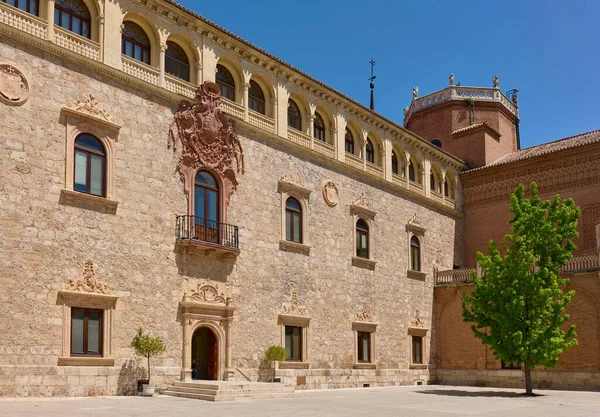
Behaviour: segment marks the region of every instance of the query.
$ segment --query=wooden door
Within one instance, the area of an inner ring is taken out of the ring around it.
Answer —
[[[207,343],[208,351],[208,379],[213,380],[218,380],[218,363],[217,365],[218,357],[218,348],[216,338],[213,332],[209,330],[208,333]]]

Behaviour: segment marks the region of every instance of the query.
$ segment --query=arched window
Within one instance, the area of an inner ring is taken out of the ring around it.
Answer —
[[[416,178],[415,172],[415,168],[411,159],[409,162],[409,169],[408,167],[409,175],[409,180],[414,182]]]
[[[369,229],[366,221],[362,219],[358,219],[356,223],[356,256],[362,258],[369,259]]]
[[[444,182],[444,195],[447,197],[449,197],[450,192],[449,191],[449,187],[447,179],[445,179]]]
[[[302,130],[302,119],[300,110],[296,102],[291,99],[288,102],[288,126],[297,130],[300,131]]]
[[[36,16],[39,16],[39,0],[0,0],[1,1],[15,7],[19,8],[19,9]]]
[[[56,0],[55,5],[54,24],[55,24],[84,37],[89,38],[91,37],[91,20],[89,11],[85,5],[81,0]]]
[[[167,49],[165,55],[165,71],[169,74],[186,81],[190,82],[190,66],[188,56],[181,46],[176,43],[171,41],[167,41]]]
[[[437,192],[438,191],[436,188],[436,183],[435,176],[433,172],[431,172],[430,175],[430,189]]]
[[[411,270],[416,271],[421,271],[421,257],[420,259],[421,254],[420,241],[416,236],[412,236],[410,242],[410,254]]]
[[[74,145],[75,159],[73,190],[102,197],[106,196],[106,152],[101,142],[94,137],[88,134],[81,134],[76,139]]]
[[[347,153],[354,154],[354,139],[351,131],[347,128],[346,127],[345,134],[345,150]]]
[[[257,82],[251,79],[248,94],[249,104],[249,109],[257,112],[264,115],[265,113],[265,97],[262,89]]]
[[[298,200],[292,197],[289,197],[286,202],[286,207],[285,211],[286,219],[286,240],[291,242],[302,243],[302,208]]]
[[[219,240],[219,189],[218,184],[212,175],[205,171],[199,171],[195,177],[194,212],[195,216],[194,220],[195,228],[195,233],[194,238],[209,242],[220,243]]]
[[[222,65],[217,65],[216,79],[216,83],[220,88],[222,97],[235,102],[235,82],[233,77],[229,70]]]
[[[367,138],[366,149],[366,158],[367,162],[374,164],[375,162],[374,146],[369,138]]]
[[[150,52],[151,50],[150,41],[147,35],[143,29],[135,23],[127,21],[124,24],[122,32],[122,53],[125,55],[149,65],[150,63]]]
[[[392,162],[391,160],[392,168],[392,173],[394,174],[398,174],[399,172],[398,160],[396,155],[395,151],[392,151]]]
[[[442,148],[442,144],[440,140],[438,139],[434,139],[430,142],[435,146],[438,146],[436,147]]]
[[[315,111],[314,125],[313,134],[314,138],[322,141],[326,141],[325,132],[325,124],[323,119],[319,113]]]

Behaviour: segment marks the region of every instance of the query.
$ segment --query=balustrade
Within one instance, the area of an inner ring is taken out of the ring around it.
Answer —
[[[325,155],[330,157],[333,158],[335,157],[335,147],[332,145],[323,141],[322,141],[315,139],[314,142],[314,149],[318,152]]]
[[[288,128],[288,130],[287,137],[290,141],[305,147],[310,148],[310,145],[311,139],[309,136],[302,133],[292,128]]]
[[[0,23],[2,23],[22,31],[39,38],[44,39],[46,38],[47,30],[47,22],[38,17],[25,12],[4,2],[0,1]]]
[[[166,89],[174,93],[190,98],[195,98],[195,94],[197,87],[190,83],[173,76],[169,74],[165,74],[165,83]]]
[[[254,126],[266,131],[270,133],[275,133],[275,121],[268,117],[253,111],[249,111],[249,123]]]
[[[345,163],[355,168],[362,170],[364,170],[364,164],[363,160],[359,157],[353,154],[347,153],[346,151],[345,158]]]
[[[221,110],[225,113],[237,118],[243,120],[244,116],[244,108],[240,105],[229,100],[221,97]]]

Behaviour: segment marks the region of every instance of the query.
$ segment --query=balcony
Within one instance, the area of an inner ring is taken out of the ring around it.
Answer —
[[[27,33],[33,36],[41,39],[45,39],[47,34],[47,23],[42,19],[25,12],[4,2],[0,2],[0,23],[2,23]]]
[[[190,215],[184,215],[182,216],[177,216],[176,222],[177,244],[186,247],[202,250],[207,254],[215,252],[225,255],[235,255],[239,254],[238,226],[217,222],[212,220]]]

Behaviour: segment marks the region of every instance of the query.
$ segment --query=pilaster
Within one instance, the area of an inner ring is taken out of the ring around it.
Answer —
[[[286,86],[279,82],[278,81],[276,88],[276,102],[275,113],[277,114],[276,127],[277,133],[280,137],[287,138],[287,106],[289,98],[289,93]]]

